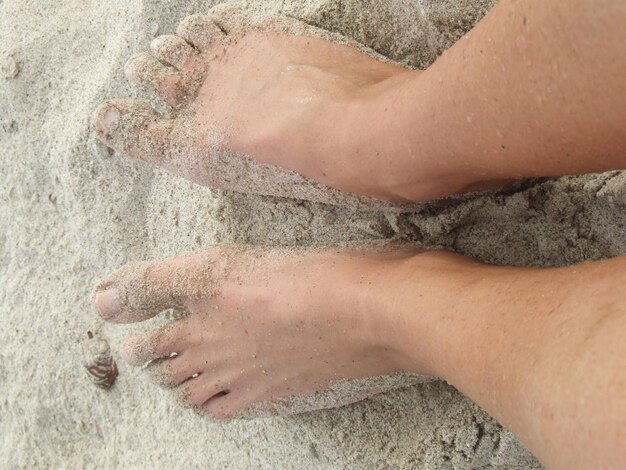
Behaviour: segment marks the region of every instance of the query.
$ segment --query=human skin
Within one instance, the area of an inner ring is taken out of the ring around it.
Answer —
[[[95,308],[108,322],[140,322],[170,307],[183,307],[191,313],[181,321],[126,341],[121,354],[132,366],[163,358],[146,369],[156,382],[175,391],[183,401],[218,419],[228,418],[255,404],[326,389],[334,380],[362,378],[401,370],[442,377],[472,399],[513,432],[550,469],[619,468],[626,460],[623,443],[626,426],[626,303],[621,290],[626,280],[626,256],[567,268],[543,270],[489,266],[461,256],[443,252],[422,253],[409,249],[380,252],[331,249],[320,252],[293,252],[277,250],[217,247],[164,261],[124,267],[104,282],[95,298]]]
[[[401,370],[444,377],[513,431],[548,468],[619,468],[626,460],[623,443],[626,426],[626,304],[619,294],[624,283],[626,256],[567,268],[544,270],[488,266],[457,255],[440,252],[327,250],[313,253],[221,247],[161,262],[129,266],[107,278],[96,291],[94,306],[108,321],[141,321],[169,307],[185,307],[191,314],[163,330],[129,340],[122,352],[127,361],[136,365],[159,358],[148,370],[159,382],[216,418],[227,418],[255,403],[325,388],[336,379],[363,377]],[[175,73],[158,71],[144,55],[128,67],[130,77],[140,77],[142,66],[154,73],[140,79],[175,107],[190,110],[195,119],[164,120],[134,102],[107,103],[97,112],[93,127],[105,142],[125,154],[164,166],[198,182],[208,184],[197,164],[209,155],[201,140],[188,147],[194,164],[185,166],[176,137],[201,135],[217,122],[233,130],[226,145],[259,161],[289,168],[338,189],[396,201],[428,199],[528,176],[571,174],[626,167],[624,155],[626,119],[626,59],[620,52],[626,39],[624,2],[612,1],[538,2],[503,0],[479,25],[423,74],[380,64],[366,56],[319,39],[298,40],[270,33],[253,32],[234,43],[185,37],[203,53],[187,50]],[[219,61],[198,89],[187,95],[176,88],[212,60]],[[241,75],[264,50],[270,51],[252,78],[226,79]],[[209,53],[217,44],[224,52]],[[155,46],[157,56],[168,56]]]
[[[383,82],[371,88],[372,97],[357,114],[371,119],[363,126],[356,117],[353,128],[362,146],[357,149],[363,166],[372,170],[366,181],[376,181],[375,175],[388,172],[395,175],[392,192],[394,198],[412,200],[442,196],[472,188],[492,185],[500,180],[585,173],[624,168],[624,150],[626,146],[626,58],[623,46],[626,40],[626,4],[620,0],[587,1],[583,0],[542,2],[505,0],[499,3],[471,32],[461,39],[415,80],[410,73],[395,77],[393,86]],[[413,178],[427,167],[433,183],[416,185]]]
[[[198,46],[193,49],[179,37],[167,36],[153,42],[153,55],[142,54],[130,61],[125,70],[130,79],[154,91],[179,112],[175,119],[164,119],[143,103],[126,100],[108,101],[96,113],[93,127],[103,141],[125,155],[151,162],[207,186],[242,190],[219,177],[229,169],[211,164],[215,144],[207,137],[216,129],[224,130],[224,147],[260,162],[287,168],[328,186],[345,191],[395,201],[427,200],[473,189],[497,187],[504,181],[526,177],[573,174],[622,168],[620,158],[626,145],[626,60],[621,52],[626,41],[624,2],[613,0],[582,0],[542,2],[503,0],[469,33],[422,73],[377,61],[349,47],[319,39],[251,30],[235,41],[229,41],[241,27],[231,23],[233,5],[220,5],[209,19],[194,17],[182,23],[178,33]],[[211,37],[198,37],[197,28],[215,28],[214,21],[232,34],[213,31]]]

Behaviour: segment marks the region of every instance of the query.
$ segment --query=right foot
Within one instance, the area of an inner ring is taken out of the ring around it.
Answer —
[[[353,123],[353,104],[372,89],[402,78],[407,69],[377,60],[354,48],[319,38],[251,27],[241,9],[231,4],[223,4],[211,10],[208,16],[195,15],[184,20],[178,30],[178,36],[162,36],[152,42],[152,54],[146,53],[131,59],[126,67],[128,78],[155,92],[177,111],[175,119],[164,119],[145,103],[126,100],[112,100],[103,104],[95,114],[93,128],[105,143],[121,153],[157,164],[196,182],[210,187],[273,195],[323,199],[305,191],[293,194],[275,179],[268,165],[255,166],[254,162],[287,169],[325,186],[355,194],[400,201],[393,189],[393,175],[384,175],[367,165],[356,147],[359,129]],[[299,22],[285,18],[285,24],[302,28]],[[291,174],[285,181],[298,184],[298,178]]]

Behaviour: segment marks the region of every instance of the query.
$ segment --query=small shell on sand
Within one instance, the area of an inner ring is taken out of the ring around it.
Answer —
[[[18,63],[12,56],[8,55],[2,55],[0,58],[0,77],[6,79],[11,79],[16,77],[19,73],[20,68]]]
[[[87,332],[88,337],[82,344],[82,356],[83,364],[91,381],[97,386],[106,390],[110,389],[114,383],[118,375],[118,370],[115,362],[112,357],[110,347],[108,343],[105,339],[94,337],[93,332]]]

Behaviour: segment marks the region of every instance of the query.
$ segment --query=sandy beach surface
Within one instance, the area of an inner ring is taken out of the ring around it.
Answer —
[[[307,202],[208,190],[137,161],[124,160],[99,143],[88,129],[91,115],[100,102],[111,97],[144,98],[165,112],[164,106],[126,82],[122,67],[129,56],[147,48],[155,35],[173,33],[178,22],[188,14],[203,12],[216,2],[193,0],[182,1],[0,0],[0,468],[151,468],[272,469],[537,469],[541,467],[514,436],[444,382],[388,377],[373,385],[388,391],[347,406],[289,416],[215,423],[180,406],[169,394],[151,385],[140,371],[121,363],[116,348],[125,337],[153,325],[105,325],[90,309],[90,295],[97,280],[128,261],[161,258],[217,243],[287,246],[315,246],[376,242],[401,242],[447,248],[491,263],[526,266],[559,266],[626,253],[626,172],[528,181],[499,193],[426,203],[410,213],[356,210]],[[261,0],[247,2],[259,15],[282,13],[359,42],[406,66],[424,68],[483,16],[496,0]],[[80,347],[89,330],[108,340],[119,365],[119,379],[109,392],[98,389],[88,379],[82,366]],[[337,402],[364,391],[346,387]],[[328,396],[309,407],[332,406]]]

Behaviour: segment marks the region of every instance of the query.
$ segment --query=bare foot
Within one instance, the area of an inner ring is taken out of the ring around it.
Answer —
[[[195,15],[184,20],[178,29],[178,36],[162,36],[152,42],[152,53],[142,54],[130,60],[125,69],[129,78],[156,93],[176,110],[174,119],[164,119],[145,103],[125,100],[109,100],[96,111],[92,127],[104,142],[123,154],[151,162],[207,186],[246,192],[296,197],[333,202],[310,185],[311,180],[342,191],[396,201],[393,175],[380,174],[359,156],[356,144],[363,129],[354,123],[360,119],[356,103],[373,90],[406,74],[407,69],[374,59],[356,48],[315,37],[315,30],[297,21],[286,18],[259,25],[246,16],[245,12],[233,4],[223,4],[212,9],[208,16]],[[308,179],[300,181],[294,174],[276,174],[277,168],[288,169]]]
[[[193,253],[157,263],[133,263],[113,274],[98,287],[94,302],[95,308],[106,320],[121,323],[142,321],[172,307],[185,308],[189,315],[159,329],[126,341],[121,354],[128,363],[137,366],[153,361],[147,369],[159,384],[174,389],[185,402],[203,409],[215,418],[231,417],[250,407],[295,395],[306,395],[327,389],[334,381],[381,375],[408,368],[408,362],[399,347],[392,323],[385,313],[395,292],[389,277],[396,267],[415,255],[416,251],[372,252],[344,251],[303,252],[216,247],[200,253]],[[420,373],[432,372],[424,368]]]

